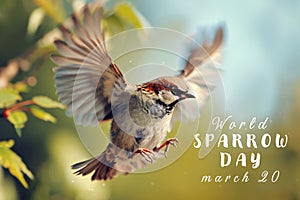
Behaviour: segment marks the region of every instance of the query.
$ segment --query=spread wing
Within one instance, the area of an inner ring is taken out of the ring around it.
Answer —
[[[211,42],[210,40],[204,37],[201,42],[200,45],[192,49],[189,57],[185,67],[179,77],[186,80],[192,92],[196,98],[197,105],[191,100],[186,100],[181,102],[178,106],[176,112],[178,113],[173,116],[176,118],[180,111],[184,120],[190,119],[195,120],[200,114],[200,109],[202,108],[214,87],[219,76],[219,71],[216,67],[216,60],[219,58],[221,51],[224,38],[224,31],[222,27],[218,27],[215,32],[214,38]]]
[[[114,88],[124,89],[127,84],[122,74],[118,68],[113,62],[107,52],[105,44],[104,33],[101,29],[102,13],[102,8],[97,8],[93,14],[87,6],[83,9],[83,18],[82,22],[73,14],[72,21],[74,25],[74,33],[63,26],[59,27],[64,39],[54,41],[60,55],[52,55],[51,57],[54,63],[58,65],[54,70],[55,74],[55,83],[60,101],[67,106],[67,115],[73,115],[77,124],[82,125],[97,125],[99,121],[112,118],[111,109],[111,100],[112,92]]]

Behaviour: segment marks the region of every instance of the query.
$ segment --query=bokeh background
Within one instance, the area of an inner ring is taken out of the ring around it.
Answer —
[[[286,149],[267,148],[254,150],[262,154],[262,162],[259,169],[254,170],[249,167],[244,168],[232,166],[221,170],[219,164],[219,153],[221,149],[216,148],[204,159],[198,159],[198,151],[192,146],[173,164],[155,172],[125,176],[121,175],[116,179],[106,182],[90,182],[88,177],[75,177],[70,169],[70,165],[90,156],[80,141],[72,119],[66,117],[63,111],[52,111],[58,120],[55,125],[30,118],[21,138],[17,137],[12,126],[5,119],[0,119],[0,140],[13,138],[16,142],[14,149],[24,160],[35,176],[28,189],[24,189],[6,170],[0,168],[0,199],[140,199],[284,199],[295,200],[300,198],[300,150],[299,146],[300,136],[299,120],[300,116],[300,0],[284,1],[261,1],[257,2],[232,0],[228,1],[213,0],[209,1],[197,0],[181,1],[163,0],[148,0],[144,1],[128,0],[144,17],[153,26],[169,28],[191,35],[202,26],[225,22],[227,31],[227,36],[225,52],[221,67],[224,69],[223,75],[226,98],[226,113],[233,115],[234,121],[247,121],[255,116],[260,120],[268,116],[272,121],[267,131],[272,135],[277,133],[288,134],[290,140]],[[29,16],[36,7],[36,3],[28,0],[0,0],[0,66],[5,66],[12,59],[29,51],[43,35],[56,27],[57,22],[47,16],[33,34],[27,32]],[[37,84],[24,98],[42,94],[56,99],[51,61],[47,59],[41,64],[37,63],[38,67],[16,76],[15,81],[20,80],[25,76],[32,75],[37,78]],[[252,179],[257,179],[265,168],[271,172],[278,169],[281,173],[280,179],[276,184],[271,182],[260,184],[253,181],[249,183],[201,183],[201,176],[209,173],[213,175],[241,175],[248,170]],[[73,0],[48,1],[62,5],[68,16],[72,11]],[[228,148],[227,150],[234,155],[242,151],[249,155],[253,150]],[[204,108],[201,121],[206,121],[210,117],[209,108]],[[112,7],[121,1],[113,0],[107,2],[106,8]],[[254,130],[258,137],[262,131]],[[109,124],[103,126],[108,130]],[[82,0],[74,3],[81,4]],[[241,134],[249,133],[245,131]]]

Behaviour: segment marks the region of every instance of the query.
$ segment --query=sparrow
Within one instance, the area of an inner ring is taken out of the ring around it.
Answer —
[[[105,32],[101,27],[103,15],[103,7],[92,10],[86,5],[83,10],[83,17],[82,21],[75,13],[71,16],[74,31],[60,24],[59,28],[63,39],[58,39],[54,41],[58,54],[51,55],[52,61],[57,65],[54,69],[55,84],[59,100],[67,106],[67,115],[73,116],[76,124],[86,126],[94,126],[103,121],[111,120],[110,137],[110,142],[104,151],[97,157],[72,165],[72,169],[76,170],[75,174],[84,176],[93,173],[90,180],[109,180],[120,174],[128,174],[139,169],[156,160],[159,153],[166,155],[170,146],[176,147],[179,139],[171,138],[165,140],[169,128],[173,121],[175,113],[180,112],[186,118],[195,117],[200,113],[191,107],[191,103],[196,102],[198,110],[202,107],[209,96],[209,92],[214,88],[214,84],[205,80],[206,70],[200,72],[201,68],[215,55],[219,55],[224,36],[223,27],[217,27],[213,41],[203,41],[202,45],[192,49],[184,69],[176,76],[163,76],[142,84],[135,85],[128,82],[116,64],[109,56],[105,42]],[[212,74],[217,73],[218,69],[213,67],[206,71]],[[188,99],[195,99],[195,101],[188,101]]]

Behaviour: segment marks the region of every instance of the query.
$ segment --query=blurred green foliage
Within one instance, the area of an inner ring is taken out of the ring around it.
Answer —
[[[58,102],[52,100],[47,97],[39,96],[34,97],[32,100],[22,101],[21,102],[22,98],[20,92],[28,91],[26,84],[19,82],[13,85],[9,83],[6,88],[0,89],[0,109],[2,109],[1,117],[7,119],[14,127],[18,136],[21,136],[21,131],[28,119],[25,112],[29,112],[41,120],[55,122],[55,118],[51,115],[40,108],[38,106],[49,108],[64,108],[64,106]],[[0,142],[0,166],[3,166],[4,168],[8,168],[10,173],[16,177],[22,184],[26,188],[28,188],[28,185],[23,176],[22,172],[26,174],[29,178],[33,179],[32,173],[28,170],[26,166],[22,161],[20,157],[10,149],[14,144],[14,140]],[[37,106],[31,106],[36,104]]]
[[[14,144],[14,141],[12,140],[8,140],[10,141],[4,141],[0,142],[0,165],[4,167],[4,168],[8,168],[10,173],[19,179],[19,180],[25,188],[28,188],[28,185],[24,178],[23,174],[22,173],[26,174],[30,179],[33,179],[33,177],[32,173],[28,170],[26,166],[22,161],[20,157],[10,149]]]
[[[10,1],[6,0],[1,2],[0,24],[1,30],[0,36],[2,47],[6,46],[8,48],[0,48],[1,60],[0,62],[2,66],[0,74],[0,110],[2,118],[13,125],[18,136],[21,136],[21,131],[29,119],[26,113],[30,113],[38,119],[48,122],[54,123],[57,121],[55,117],[41,108],[57,108],[64,109],[65,106],[45,96],[34,95],[36,88],[36,82],[40,80],[40,69],[43,64],[43,60],[47,58],[54,50],[51,38],[56,34],[52,30],[57,23],[62,23],[67,19],[68,8],[72,6],[72,2],[57,0],[34,0],[28,4],[24,1]],[[143,23],[139,18],[136,11],[129,5],[124,3],[118,5],[106,13],[104,25],[111,35],[130,28],[139,28],[143,27]],[[1,141],[5,136],[0,138],[0,167],[1,166],[10,170],[8,171],[17,178],[26,189],[28,185],[22,173],[26,174],[32,180],[33,176],[21,159],[11,148],[14,144],[14,140]],[[20,38],[18,34],[22,35],[21,40],[18,45],[22,51],[10,51],[10,47],[14,45],[11,41],[15,41],[14,34]],[[4,132],[12,132],[9,125],[1,121],[1,128]],[[20,15],[17,17],[7,14],[14,10],[18,10]],[[16,27],[10,28],[12,24],[17,25],[16,21],[22,24],[20,32]],[[0,195],[0,199],[16,195],[4,194]],[[33,197],[40,192],[37,188],[37,193],[27,194]],[[53,96],[53,90],[52,93],[42,91]],[[30,97],[30,100],[24,100],[23,96],[26,98]],[[20,192],[20,198],[24,198]],[[109,20],[114,17],[114,21]],[[21,152],[26,154],[26,150]],[[23,92],[29,92],[28,95]],[[32,123],[27,125],[31,127]],[[36,148],[41,147],[38,144]],[[33,136],[31,139],[36,140]],[[46,29],[42,29],[45,25]],[[66,145],[62,144],[63,148]],[[17,80],[21,81],[15,82]]]

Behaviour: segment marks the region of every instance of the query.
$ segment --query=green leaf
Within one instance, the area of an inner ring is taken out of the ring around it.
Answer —
[[[108,31],[110,35],[114,35],[115,34],[131,28],[142,28],[146,26],[150,26],[149,24],[141,14],[133,7],[130,4],[126,3],[121,3],[117,5],[116,5],[113,10],[112,12],[108,12],[104,19],[104,26]]]
[[[130,4],[126,3],[122,3],[117,5],[116,5],[114,9],[114,13],[123,23],[135,28],[143,28],[143,20],[141,16]]]
[[[30,179],[33,179],[34,178],[32,173],[31,172],[23,162],[21,158],[13,151],[10,148],[14,145],[14,141],[13,140],[9,140],[7,141],[1,141],[0,144],[0,165],[8,169],[10,173],[18,179],[25,188],[28,188],[28,185],[23,175],[23,173],[27,175]]]
[[[15,104],[16,102],[17,101],[22,99],[22,98],[17,91],[10,88],[6,88],[4,89],[0,89],[0,108],[9,107]]]
[[[22,135],[22,128],[24,127],[20,128],[15,127],[15,130],[18,136],[21,137]]]
[[[50,114],[46,112],[38,107],[35,106],[30,108],[30,112],[36,117],[40,119],[45,121],[49,121],[53,123],[57,122],[56,121],[56,118],[54,117]]]
[[[125,28],[121,21],[120,20],[117,16],[113,14],[114,15],[111,15],[105,18],[104,24],[105,28],[107,28],[109,32],[110,35],[113,35],[121,32],[125,30]]]
[[[30,35],[34,35],[38,29],[42,22],[45,16],[45,13],[43,9],[41,8],[38,8],[34,9],[31,13],[29,17],[27,29],[27,33]]]
[[[26,114],[25,113],[25,112],[17,110],[18,111],[9,112],[8,119],[7,117],[8,121],[9,121],[13,124],[18,135],[19,136],[21,136],[21,130],[24,126],[28,119]]]
[[[37,96],[32,99],[34,103],[38,105],[39,106],[46,108],[59,108],[64,109],[65,107],[64,105],[58,102],[53,100],[48,97],[44,96]]]
[[[13,87],[16,91],[21,92],[28,92],[29,90],[29,89],[28,85],[23,82],[18,82],[14,84]]]
[[[59,23],[63,22],[65,18],[65,14],[64,9],[62,3],[62,1],[58,0],[33,0],[33,1],[36,5],[44,10],[47,15],[51,17],[55,22]]]

